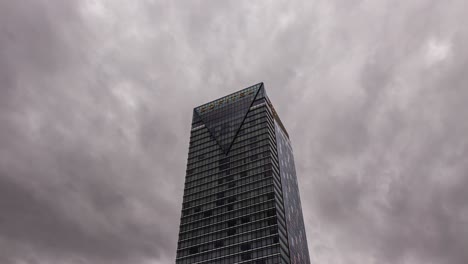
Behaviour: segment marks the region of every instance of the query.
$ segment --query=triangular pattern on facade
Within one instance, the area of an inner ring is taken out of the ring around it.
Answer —
[[[195,112],[205,125],[222,150],[227,155],[232,144],[255,98],[263,83],[260,83],[253,86],[249,87],[230,95],[224,97],[199,107],[195,108]]]

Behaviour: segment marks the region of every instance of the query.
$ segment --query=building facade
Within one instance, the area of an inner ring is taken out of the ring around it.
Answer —
[[[191,133],[176,261],[177,264],[204,263],[233,264],[231,263],[274,264],[281,263],[306,264],[310,262],[293,155],[289,137],[266,93],[263,82],[195,108],[193,114]]]

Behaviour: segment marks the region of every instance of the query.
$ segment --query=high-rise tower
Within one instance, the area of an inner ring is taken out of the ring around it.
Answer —
[[[310,263],[304,224],[292,150],[288,134],[266,94],[263,82],[195,108],[193,115],[178,245],[176,264],[209,263],[229,264],[233,263],[270,264],[277,263],[306,264]]]

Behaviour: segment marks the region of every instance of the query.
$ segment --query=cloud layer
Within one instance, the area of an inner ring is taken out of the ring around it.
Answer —
[[[468,263],[468,161],[468,124],[465,120],[468,115],[468,32],[465,26],[468,3],[462,0],[437,1],[421,0],[403,1],[266,1],[146,1],[100,0],[74,1],[19,0],[0,2],[0,262],[8,264],[107,263],[164,264],[174,262],[188,144],[192,107],[261,81],[265,82],[268,93],[288,130],[293,142],[311,255],[314,263],[390,263],[413,264],[425,263],[457,264]]]

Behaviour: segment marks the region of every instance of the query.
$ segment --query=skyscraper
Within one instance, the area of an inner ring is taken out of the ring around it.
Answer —
[[[292,150],[288,134],[266,94],[263,82],[195,108],[193,114],[191,133],[176,262],[178,264],[201,263],[212,263],[227,264],[236,263],[269,264],[277,263],[306,264],[310,262],[296,174]]]

